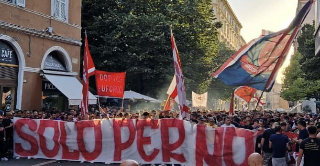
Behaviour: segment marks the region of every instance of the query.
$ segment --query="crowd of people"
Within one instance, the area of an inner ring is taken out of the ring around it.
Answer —
[[[234,127],[257,131],[260,133],[257,137],[255,151],[263,156],[264,166],[273,165],[273,166],[290,164],[289,153],[294,152],[299,153],[297,160],[299,164],[302,160],[302,156],[304,156],[304,165],[319,165],[320,161],[320,115],[305,113],[292,113],[268,111],[235,111],[233,115],[223,111],[202,110],[198,110],[190,111],[189,117],[184,119],[185,120],[198,125],[206,125],[214,128],[221,127]],[[78,111],[71,109],[69,111],[45,110],[39,111],[35,110],[31,111],[27,110],[22,111],[18,110],[7,112],[0,111],[0,157],[2,161],[6,161],[12,157],[13,139],[13,117],[40,119],[63,120],[63,121],[72,122],[84,120],[117,118],[138,119],[147,119],[178,118],[180,114],[175,111],[148,110],[132,112],[127,110],[112,108],[107,108],[98,110],[91,109],[84,119]],[[288,133],[297,134],[297,138],[291,137],[287,137]]]

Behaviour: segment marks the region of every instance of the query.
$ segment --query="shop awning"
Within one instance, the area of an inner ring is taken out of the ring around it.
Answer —
[[[72,76],[64,76],[58,75],[44,74],[45,78],[49,81],[62,93],[67,97],[69,101],[69,105],[79,105],[81,104],[82,94],[82,84],[78,81],[76,77]],[[95,104],[97,103],[97,99],[94,95],[89,92],[89,104]]]
[[[133,100],[138,100],[147,101],[155,103],[162,103],[162,101],[157,99],[155,99],[151,97],[145,95],[132,91],[124,91],[124,99]],[[107,98],[105,99],[110,98],[116,98],[114,97],[100,96],[96,96],[98,97]]]

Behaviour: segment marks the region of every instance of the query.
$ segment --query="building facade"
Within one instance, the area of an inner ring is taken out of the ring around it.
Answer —
[[[315,31],[315,54],[316,56],[320,56],[320,25],[319,27],[320,23],[320,0],[317,0],[316,3],[316,9],[315,18],[316,16],[315,23],[316,21],[315,26],[316,30]]]
[[[213,0],[213,8],[215,17],[217,22],[221,22],[223,24],[221,28],[218,30],[219,34],[218,35],[219,41],[224,43],[230,48],[234,50],[238,50],[240,47],[246,44],[246,42],[242,36],[240,34],[241,28],[242,30],[242,25],[233,11],[230,5],[227,0]]]
[[[280,93],[283,85],[276,82],[275,83],[271,91],[265,93],[265,104],[264,108],[270,110],[283,109],[288,111],[289,109],[289,102],[280,97]]]
[[[315,15],[316,11],[315,8],[316,10],[316,5],[313,5],[311,8],[310,12],[309,13],[305,19],[302,26],[305,24],[313,24],[313,22],[315,19]],[[296,13],[298,13],[309,0],[298,0],[298,3]]]
[[[66,109],[71,105],[78,105],[81,100],[81,92],[82,86],[78,79],[78,73],[80,69],[81,26],[81,0],[34,0],[30,1],[24,0],[0,0],[0,85],[0,109],[10,110],[11,109],[36,110],[55,107],[58,109]]]

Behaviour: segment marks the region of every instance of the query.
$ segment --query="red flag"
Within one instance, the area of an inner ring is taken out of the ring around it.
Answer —
[[[90,59],[93,66],[94,67],[91,56],[89,49],[87,37],[87,35],[85,35],[85,46],[84,50],[83,65],[83,73],[82,86],[83,84],[82,93],[82,98],[83,96],[81,103],[81,114],[83,118],[88,112],[88,100],[89,82],[89,73],[88,68],[89,70],[88,61]]]
[[[242,86],[238,88],[237,88],[234,93],[236,94],[234,95],[242,99],[248,103],[249,103],[252,98],[253,98],[255,93],[256,93],[257,90],[254,88],[253,88],[246,86]]]
[[[232,115],[234,111],[234,93],[232,93],[232,96],[230,104],[229,114]]]
[[[95,74],[96,80],[97,93],[99,96],[103,96],[114,97],[123,98],[124,94],[125,84],[125,77],[126,73],[124,72],[117,73],[115,72],[108,72],[96,70]]]
[[[262,102],[260,98],[260,101],[259,98],[260,97],[255,96],[254,99],[258,102],[259,100],[259,104],[260,106],[264,106],[262,105],[266,104]]]
[[[164,111],[171,110],[172,106],[171,108],[171,99],[169,95],[166,101],[163,109]]]
[[[90,53],[89,48],[88,49],[88,53],[87,51],[88,55],[88,63],[87,61],[88,69],[88,75],[89,77],[94,75],[95,73],[95,69],[96,71],[95,66],[93,60]]]
[[[179,107],[181,112],[180,117],[181,118],[187,117],[188,112],[188,108],[186,102],[186,96],[184,82],[184,76],[183,76],[181,63],[178,51],[172,31],[171,32],[171,39],[173,54],[174,64],[175,70],[175,74],[177,86],[177,91],[179,102]]]

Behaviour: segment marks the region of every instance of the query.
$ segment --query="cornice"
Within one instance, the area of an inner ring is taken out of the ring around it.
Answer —
[[[3,1],[0,0],[0,3],[5,4],[12,7],[28,12],[42,17],[53,20],[60,22],[72,27],[76,28],[81,29],[81,26],[79,25],[73,24],[67,23],[69,22],[62,21],[53,17],[49,15],[44,14],[36,11],[25,8],[20,7],[14,4],[9,2]]]
[[[223,1],[225,3],[227,8],[228,8],[232,15],[240,26],[240,29],[243,27],[241,23],[235,14],[233,10],[227,0],[220,0]]]
[[[0,20],[0,28],[6,29],[18,32],[21,32],[30,35],[42,38],[47,39],[64,43],[80,46],[82,45],[81,41],[76,39],[63,36],[51,34],[46,32],[45,30],[38,30],[30,28],[28,28],[13,24]]]

